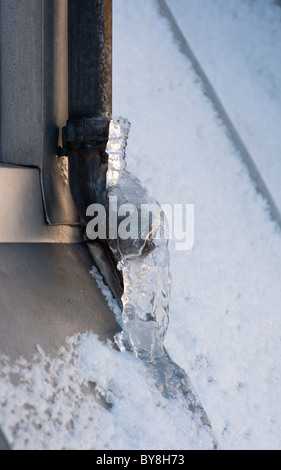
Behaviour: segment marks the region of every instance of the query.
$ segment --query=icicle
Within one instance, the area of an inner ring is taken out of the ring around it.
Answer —
[[[116,337],[116,341],[120,348],[133,350],[135,356],[150,361],[163,355],[164,348],[163,344],[169,320],[169,303],[171,284],[171,276],[169,272],[169,256],[167,240],[162,235],[165,221],[160,217],[154,217],[151,223],[143,229],[143,225],[137,223],[137,237],[124,239],[118,234],[116,238],[109,240],[109,244],[117,260],[117,269],[123,273],[124,291],[122,298],[123,310],[122,316],[123,332]],[[122,205],[129,204],[137,209],[139,223],[141,211],[146,207],[158,205],[161,214],[161,207],[149,197],[147,192],[136,178],[126,170],[125,154],[130,125],[126,119],[117,118],[110,122],[109,139],[106,151],[108,155],[108,165],[106,189],[108,198],[117,198],[115,217]],[[119,216],[118,221],[122,220]]]
[[[126,210],[122,210],[120,215],[121,206],[132,209],[131,220],[138,226],[133,236],[128,238],[120,236],[119,230],[116,237],[111,237],[107,240],[116,261],[117,270],[122,273],[124,287],[122,299],[122,332],[116,335],[115,340],[121,351],[128,350],[133,351],[134,355],[145,362],[153,377],[156,386],[166,398],[182,397],[184,401],[182,406],[190,412],[199,429],[203,427],[213,441],[213,448],[217,449],[218,445],[211,427],[210,421],[193,388],[186,372],[173,362],[164,346],[164,341],[169,321],[169,303],[172,280],[169,270],[170,259],[168,248],[167,222],[158,203],[151,199],[148,193],[136,178],[126,170],[126,146],[130,128],[130,123],[124,118],[115,118],[110,124],[108,145],[106,151],[108,155],[108,165],[106,187],[106,191],[109,202],[109,216],[116,221],[119,227],[127,216]],[[150,207],[157,208],[155,217],[149,218]],[[143,214],[149,223],[141,225]]]

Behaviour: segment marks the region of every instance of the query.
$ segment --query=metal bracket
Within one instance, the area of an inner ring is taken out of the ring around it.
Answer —
[[[85,225],[87,219],[86,216],[87,209],[90,204],[101,202],[102,197],[105,188],[108,157],[105,151],[107,146],[110,120],[106,118],[83,118],[79,119],[70,119],[64,129],[63,134],[64,140],[61,155],[68,154],[69,180],[72,197],[81,219]]]
[[[66,126],[62,129],[62,140],[63,146],[58,149],[59,156],[68,156],[70,149],[76,150],[81,149],[105,150],[108,141],[109,125],[109,119],[103,118],[84,118],[80,119],[73,119],[68,121]]]

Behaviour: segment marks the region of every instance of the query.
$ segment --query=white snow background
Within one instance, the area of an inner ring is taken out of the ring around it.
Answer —
[[[281,186],[280,182],[281,168],[280,150],[281,146],[281,89],[280,85],[281,73],[281,56],[280,43],[281,39],[280,16],[281,0],[214,0],[166,0],[169,6],[192,49],[224,105],[229,115],[254,159],[261,173],[277,204],[281,211]]]
[[[114,111],[132,120],[132,131],[127,156],[129,167],[161,203],[195,203],[195,246],[191,252],[178,252],[170,243],[171,269],[173,280],[170,322],[166,344],[173,357],[188,373],[205,407],[222,448],[229,449],[248,449],[281,448],[281,234],[268,218],[264,201],[257,195],[240,159],[227,140],[225,133],[187,60],[181,53],[165,20],[160,17],[154,1],[117,0],[114,4]],[[199,60],[208,58],[213,77],[217,68],[217,80],[225,90],[221,98],[226,108],[230,107],[243,137],[249,135],[248,142],[254,159],[263,160],[261,169],[272,167],[269,158],[274,159],[274,174],[281,192],[281,131],[280,83],[281,79],[281,8],[270,0],[169,0],[169,5],[174,8],[196,46],[195,51]]]
[[[174,240],[170,243],[172,287],[170,323],[165,344],[173,359],[186,370],[211,421],[221,449],[281,449],[281,235],[275,224],[270,220],[265,202],[256,192],[238,153],[229,142],[224,127],[218,118],[187,58],[181,53],[165,18],[160,15],[156,0],[114,0],[113,78],[114,114],[126,116],[132,123],[127,155],[128,167],[160,203],[195,204],[195,246],[190,252],[176,251]],[[0,423],[6,423],[5,432],[15,449],[210,449],[209,436],[197,432],[188,413],[183,413],[181,400],[166,401],[156,390],[146,368],[129,354],[116,352],[110,344],[102,345],[93,334],[72,338],[56,359],[49,359],[41,350],[32,365],[22,361],[12,367],[7,360],[1,359],[0,388]],[[169,4],[190,44],[244,140],[275,197],[280,195],[280,86],[280,42],[281,8],[272,0],[168,0]],[[102,407],[95,394],[87,393],[89,380],[108,408]],[[17,380],[16,387],[7,377]]]

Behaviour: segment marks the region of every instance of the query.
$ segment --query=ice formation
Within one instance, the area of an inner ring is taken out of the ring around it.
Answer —
[[[116,337],[116,341],[120,348],[127,348],[133,350],[135,356],[150,361],[163,355],[163,344],[169,320],[169,303],[171,284],[171,276],[169,270],[169,258],[168,243],[164,233],[166,229],[166,221],[159,205],[158,217],[154,215],[148,224],[144,225],[140,223],[143,211],[150,212],[150,208],[157,206],[157,202],[150,198],[148,193],[134,176],[126,170],[125,152],[130,128],[130,123],[125,118],[115,118],[110,124],[108,145],[106,151],[108,155],[108,166],[106,188],[109,200],[117,200],[115,216],[120,224],[120,207],[135,208],[136,213],[137,229],[136,237],[125,239],[120,236],[120,231],[115,239],[109,240],[109,244],[118,262],[118,269],[122,270],[124,286],[122,301],[123,306],[122,319],[123,332]],[[148,221],[150,214],[146,214]]]
[[[130,127],[128,120],[123,118],[116,118],[110,122],[108,144],[106,150],[108,157],[108,166],[106,184],[107,199],[115,201],[115,215],[112,214],[112,206],[109,210],[109,216],[120,223],[129,221],[138,226],[134,236],[126,238],[122,237],[119,230],[116,238],[107,240],[116,260],[117,268],[122,271],[124,288],[122,299],[122,332],[115,335],[115,340],[121,351],[128,350],[132,351],[136,357],[144,360],[153,378],[156,386],[167,399],[183,397],[183,406],[191,413],[198,428],[205,427],[213,443],[213,449],[217,448],[217,441],[212,431],[209,419],[199,400],[185,371],[176,364],[170,357],[164,345],[164,341],[169,321],[169,303],[172,280],[169,269],[170,259],[168,248],[168,238],[167,221],[158,203],[152,199],[136,178],[126,170],[126,148]],[[135,217],[124,219],[127,215],[125,211],[119,211],[122,206],[127,207],[129,214],[136,212]],[[147,214],[152,209],[153,217]],[[142,219],[146,219],[146,224],[141,223]],[[153,210],[157,205],[159,210]]]

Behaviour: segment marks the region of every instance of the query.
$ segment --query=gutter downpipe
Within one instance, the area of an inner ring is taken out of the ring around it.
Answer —
[[[63,130],[64,145],[60,155],[67,155],[69,163],[69,178],[71,193],[83,226],[87,223],[86,211],[89,205],[98,202],[102,202],[106,183],[107,161],[106,147],[109,133],[109,125],[112,115],[112,0],[69,0],[68,4],[69,52],[69,118],[66,126]]]

